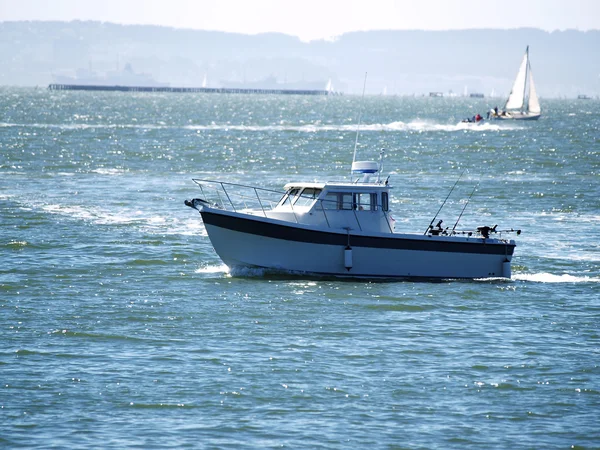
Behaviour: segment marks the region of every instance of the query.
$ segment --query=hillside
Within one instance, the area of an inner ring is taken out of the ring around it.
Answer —
[[[160,82],[176,86],[200,86],[204,83],[211,87],[257,83],[270,79],[282,83],[317,86],[331,80],[334,88],[347,93],[360,93],[365,72],[368,72],[368,92],[407,95],[421,95],[433,91],[463,93],[466,89],[470,92],[495,93],[501,96],[508,94],[526,45],[530,45],[532,64],[538,90],[542,97],[573,97],[583,93],[593,96],[600,95],[600,31],[559,31],[550,33],[535,29],[440,31],[377,31],[348,33],[333,41],[316,41],[305,43],[294,37],[281,34],[246,35],[211,31],[186,30],[154,26],[127,26],[108,23],[75,21],[71,22],[0,22],[0,85],[43,86],[53,82],[58,75],[75,76],[76,71],[99,74],[121,71],[128,63],[136,73],[143,73]]]

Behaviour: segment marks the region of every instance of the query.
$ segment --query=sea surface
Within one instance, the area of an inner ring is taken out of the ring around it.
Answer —
[[[600,100],[541,100],[544,116],[536,122],[459,123],[463,119],[502,104],[503,99],[478,99],[372,96],[300,96],[48,91],[44,89],[0,88],[0,448],[82,449],[163,448],[254,449],[276,448],[489,449],[600,449]],[[397,231],[423,233],[448,196],[438,218],[451,227],[461,214],[460,228],[498,224],[499,229],[519,229],[511,280],[367,282],[292,276],[269,276],[259,271],[230,274],[213,250],[198,213],[183,204],[200,193],[192,178],[215,179],[276,189],[291,181],[322,181],[347,178],[356,142],[357,159],[372,160],[385,148],[384,173],[390,176]]]

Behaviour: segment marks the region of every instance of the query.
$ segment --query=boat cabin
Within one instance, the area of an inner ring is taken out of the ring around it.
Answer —
[[[394,220],[390,217],[389,204],[389,184],[380,181],[370,182],[368,176],[378,170],[371,165],[359,170],[365,175],[362,181],[350,182],[304,183],[290,183],[284,187],[286,192],[273,209],[267,213],[267,217],[301,224],[322,226],[326,228],[338,228],[362,231],[392,233],[394,226]]]

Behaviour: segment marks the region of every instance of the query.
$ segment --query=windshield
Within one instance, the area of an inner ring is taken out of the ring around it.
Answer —
[[[277,206],[280,207],[285,205],[290,207],[297,206],[311,206],[314,202],[319,196],[323,189],[317,188],[311,188],[291,187],[284,195],[278,203]]]
[[[300,189],[298,188],[290,188],[286,193],[279,202],[277,206],[282,206],[287,204],[289,206],[293,205],[296,202],[298,194],[300,193]]]
[[[305,188],[302,192],[299,197],[297,197],[294,204],[297,206],[311,206],[318,197],[322,190],[317,188]]]

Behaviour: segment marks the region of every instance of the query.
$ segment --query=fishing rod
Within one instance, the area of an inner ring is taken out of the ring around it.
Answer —
[[[432,225],[436,219],[438,215],[444,206],[450,196],[458,183],[462,177],[466,170],[465,168],[455,183],[449,193],[440,207],[434,217],[431,221],[428,227],[424,233],[425,236],[432,227]]]
[[[353,158],[352,163],[354,163],[357,149],[359,133],[359,131],[361,123],[362,114],[364,103],[364,99],[366,86],[367,76],[367,72],[365,72],[364,82],[363,86],[363,90],[361,100],[361,105],[359,113],[358,125],[357,126],[355,142]],[[352,168],[351,170],[351,180],[352,178]]]
[[[452,229],[451,235],[452,234],[453,234],[463,214],[473,195],[479,184],[478,182],[473,189],[464,206],[460,214],[457,219],[457,220]]]

